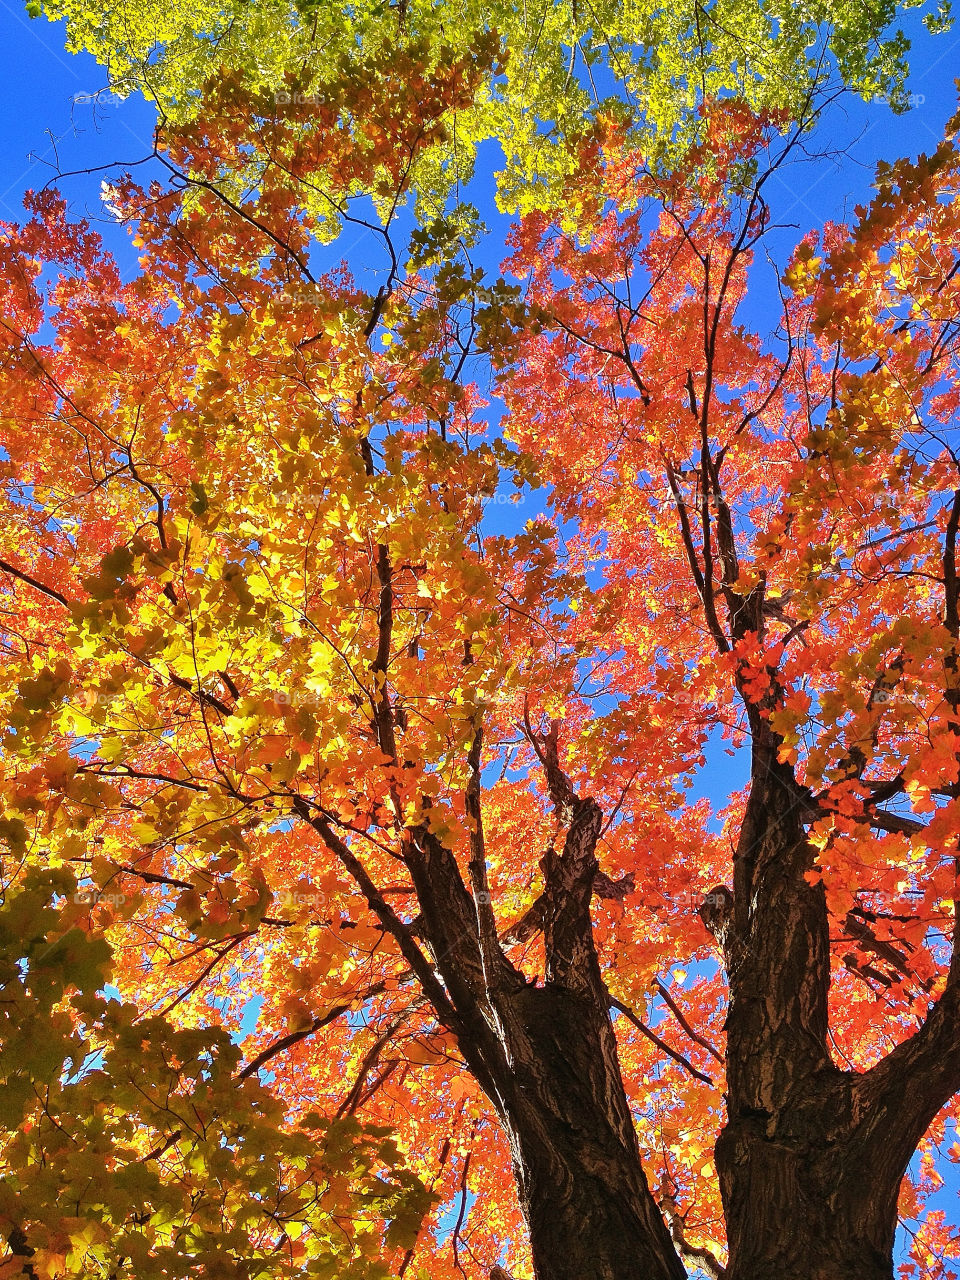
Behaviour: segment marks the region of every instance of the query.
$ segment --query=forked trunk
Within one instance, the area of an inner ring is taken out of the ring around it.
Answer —
[[[960,1087],[960,947],[956,947],[949,982],[918,1031],[867,1072],[841,1071],[828,1050],[829,922],[824,890],[813,874],[815,857],[804,827],[810,798],[779,758],[778,744],[757,712],[751,712],[754,752],[752,783],[734,861],[734,892],[722,885],[707,897],[700,914],[722,948],[729,985],[726,1067],[728,1121],[715,1150],[730,1253],[727,1268],[683,1238],[682,1223],[672,1215],[672,1235],[645,1179],[592,931],[590,904],[597,872],[595,849],[603,818],[594,800],[578,798],[558,762],[555,728],[547,738],[531,733],[545,769],[557,814],[567,828],[562,853],[548,848],[541,863],[546,887],[536,906],[544,937],[545,981],[536,986],[508,960],[499,942],[484,877],[482,824],[476,803],[472,899],[452,855],[425,829],[407,856],[422,909],[421,925],[445,990],[414,948],[407,947],[442,1020],[457,1034],[462,1053],[498,1113],[509,1138],[518,1190],[529,1231],[536,1280],[686,1280],[685,1262],[723,1280],[892,1280],[897,1196],[907,1162],[937,1112]]]

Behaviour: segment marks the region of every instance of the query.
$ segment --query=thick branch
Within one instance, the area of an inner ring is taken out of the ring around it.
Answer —
[[[18,569],[4,560],[0,558],[0,569],[16,579],[30,586],[39,592],[55,600],[65,607],[70,608],[70,601],[60,591],[41,582],[23,571]]]
[[[890,1168],[898,1181],[921,1138],[940,1110],[960,1089],[960,972],[952,972],[943,993],[931,1006],[919,1030],[898,1045],[854,1084],[862,1119],[857,1139],[866,1160]]]
[[[307,1027],[291,1032],[268,1045],[240,1071],[239,1078],[244,1079],[256,1072],[274,1057],[317,1032],[351,1010],[356,1002],[352,1000],[333,1008],[324,1015],[314,1018]],[[367,999],[383,991],[384,983],[378,983],[366,993]]]
[[[561,854],[549,848],[540,862],[545,881],[543,920],[547,981],[567,986],[603,1003],[603,989],[593,938],[590,905],[597,870],[596,847],[602,825],[602,810],[592,798],[580,799],[560,764],[558,741],[559,725],[554,721],[546,735],[537,734],[526,718],[527,734],[543,766],[549,791],[558,819],[568,826]]]
[[[386,901],[360,861],[334,830],[322,813],[312,813],[306,801],[296,796],[292,806],[299,816],[317,831],[329,849],[335,854],[361,890],[371,910],[397,942],[406,961],[419,980],[425,993],[430,1000],[442,1024],[456,1033],[463,1027],[457,1012],[427,958],[416,944],[409,931]]]
[[[478,925],[478,935],[488,984],[496,984],[506,970],[507,962],[498,937],[487,876],[485,838],[483,823],[481,777],[483,730],[479,726],[475,733],[468,759],[470,778],[465,797],[466,813],[471,823],[469,868]]]
[[[527,910],[500,938],[501,944],[505,946],[519,945],[528,942],[543,930],[544,909],[546,901],[546,894],[540,894]],[[615,881],[598,869],[593,880],[593,895],[600,899],[620,901],[635,890],[635,875],[631,872]]]

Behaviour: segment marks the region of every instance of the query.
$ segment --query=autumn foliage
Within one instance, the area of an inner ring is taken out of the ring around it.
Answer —
[[[777,273],[777,313],[762,333],[744,319],[774,219],[767,192],[816,124],[818,83],[798,102],[709,97],[667,147],[612,109],[562,133],[540,189],[524,189],[499,278],[475,265],[480,220],[450,188],[450,140],[510,63],[495,33],[414,33],[273,89],[236,67],[203,86],[205,109],[163,123],[150,177],[112,175],[103,196],[140,256],[132,279],[55,189],[36,192],[0,241],[2,740],[0,1223],[8,1246],[0,1277],[426,1277],[682,1278],[687,1267],[732,1280],[875,1280],[890,1275],[897,1210],[914,1224],[913,1273],[945,1278],[960,1241],[926,1197],[940,1185],[960,1089],[960,941],[956,921],[960,787],[960,445],[960,157],[953,123],[932,155],[881,166],[870,207],[801,241]],[[385,264],[376,286],[325,246],[345,227],[369,232]],[[510,182],[537,168],[530,151]]]

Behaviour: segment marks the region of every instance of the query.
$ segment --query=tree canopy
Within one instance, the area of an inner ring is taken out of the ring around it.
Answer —
[[[825,87],[847,85],[864,96],[882,95],[903,109],[909,44],[897,20],[901,11],[921,7],[932,30],[949,28],[950,3],[842,0],[720,0],[664,5],[653,0],[589,0],[479,3],[475,0],[367,0],[346,6],[319,0],[198,0],[190,3],[157,0],[114,0],[92,9],[84,0],[31,0],[30,12],[65,19],[70,49],[89,51],[106,67],[111,92],[143,92],[160,107],[161,117],[180,124],[205,112],[209,85],[224,76],[239,76],[246,94],[273,102],[277,94],[344,100],[343,110],[349,113],[356,88],[378,80],[403,49],[426,71],[440,70],[451,61],[474,60],[483,74],[470,100],[448,100],[444,136],[416,149],[413,180],[434,213],[451,189],[469,179],[478,142],[496,138],[506,154],[499,195],[506,208],[531,208],[543,198],[555,198],[559,181],[573,171],[567,144],[593,120],[626,119],[644,140],[649,161],[674,163],[698,131],[702,102],[732,96],[756,111],[802,116]]]
[[[843,80],[858,92],[902,92],[906,51],[889,8],[754,3],[690,9],[267,5],[65,9],[71,41],[98,54],[115,85],[152,94],[163,114],[150,176],[111,174],[103,199],[140,254],[132,278],[55,189],[31,193],[23,222],[3,227],[0,392],[2,667],[0,1014],[3,1276],[295,1276],[680,1280],[688,1270],[731,1280],[890,1280],[898,1211],[914,1225],[913,1270],[947,1280],[958,1230],[924,1200],[937,1186],[960,1091],[960,935],[957,928],[960,717],[960,458],[955,426],[960,392],[960,116],[931,155],[883,164],[870,206],[801,240],[777,274],[777,311],[760,331],[745,307],[776,221],[770,190]],[[518,208],[501,277],[481,270],[468,176],[472,147],[497,137],[507,148],[501,202]],[[324,247],[348,224],[378,239],[385,266],[377,291]],[[608,78],[629,56],[631,70],[591,105],[588,52],[603,34]],[[701,792],[725,748],[745,770],[720,803]]]

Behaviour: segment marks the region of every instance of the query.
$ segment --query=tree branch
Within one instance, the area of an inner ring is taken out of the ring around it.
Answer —
[[[684,1222],[677,1208],[675,1199],[666,1193],[661,1196],[660,1205],[670,1229],[671,1236],[682,1258],[700,1270],[712,1280],[726,1280],[726,1270],[709,1250],[689,1244],[685,1237]]]
[[[706,1050],[719,1064],[723,1065],[724,1059],[718,1050],[707,1040],[694,1030],[664,985],[659,980],[656,984],[658,992],[689,1038]]]
[[[687,1058],[664,1041],[653,1031],[627,1006],[612,996],[609,996],[609,1007],[616,1009],[626,1017],[629,1022],[657,1047],[697,1079],[712,1087],[716,1086],[713,1079],[701,1072],[691,1064]]]

